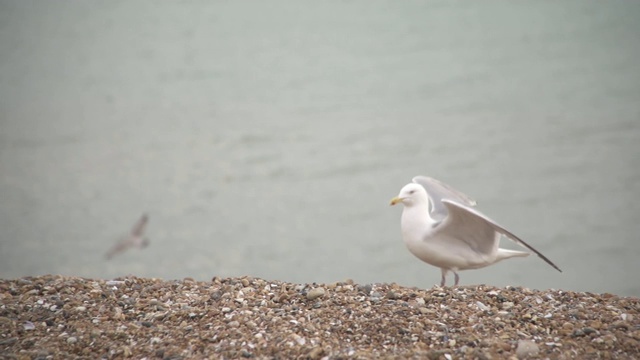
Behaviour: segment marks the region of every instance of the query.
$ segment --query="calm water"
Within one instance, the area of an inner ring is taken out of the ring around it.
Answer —
[[[463,284],[507,285],[640,295],[640,60],[640,2],[540,1],[491,3],[394,1],[252,2],[1,1],[0,12],[0,278],[52,273],[105,278],[127,275],[170,278],[248,275],[297,282],[329,282],[352,278],[358,282],[391,282],[428,288],[439,281],[439,270],[418,261],[404,248],[399,231],[400,208],[387,203],[417,173],[440,178],[475,198],[483,211],[539,249],[565,271],[561,275],[536,257],[509,260],[489,268],[460,274]],[[102,254],[145,211],[149,211],[151,246],[143,251],[131,251],[107,263]]]

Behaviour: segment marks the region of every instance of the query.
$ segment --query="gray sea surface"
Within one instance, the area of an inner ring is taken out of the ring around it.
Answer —
[[[488,268],[461,273],[461,283],[640,295],[640,1],[480,1],[31,1],[0,1],[0,278],[47,274],[108,278],[130,275],[171,279],[190,277],[200,280],[245,275],[295,282],[333,282],[350,278],[360,283],[391,282],[427,289],[440,281],[440,271],[411,256],[402,242],[400,232],[401,207],[389,207],[389,201],[414,175],[429,175],[450,184],[478,201],[477,208],[531,244],[564,269],[561,274],[534,256],[504,261]],[[143,212],[148,212],[150,246],[106,261],[103,255]],[[506,238],[502,245],[516,249]]]

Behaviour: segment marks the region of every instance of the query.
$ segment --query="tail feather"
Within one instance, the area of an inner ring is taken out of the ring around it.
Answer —
[[[514,257],[525,257],[530,255],[530,253],[526,252],[511,250],[499,248],[498,250],[497,257],[497,261],[498,261]]]

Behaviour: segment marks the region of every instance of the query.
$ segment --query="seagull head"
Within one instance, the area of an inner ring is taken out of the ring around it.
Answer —
[[[395,205],[401,203],[405,206],[411,206],[416,204],[425,203],[425,205],[428,201],[426,190],[421,185],[414,183],[409,183],[403,187],[398,195],[391,200],[390,205]]]

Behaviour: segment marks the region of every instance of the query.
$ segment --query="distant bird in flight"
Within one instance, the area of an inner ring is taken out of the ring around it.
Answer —
[[[145,236],[144,238],[144,233],[148,219],[147,214],[143,214],[140,219],[136,222],[131,231],[129,235],[122,237],[105,255],[107,260],[112,258],[112,257],[125,251],[132,247],[143,248],[149,245],[149,241]]]

